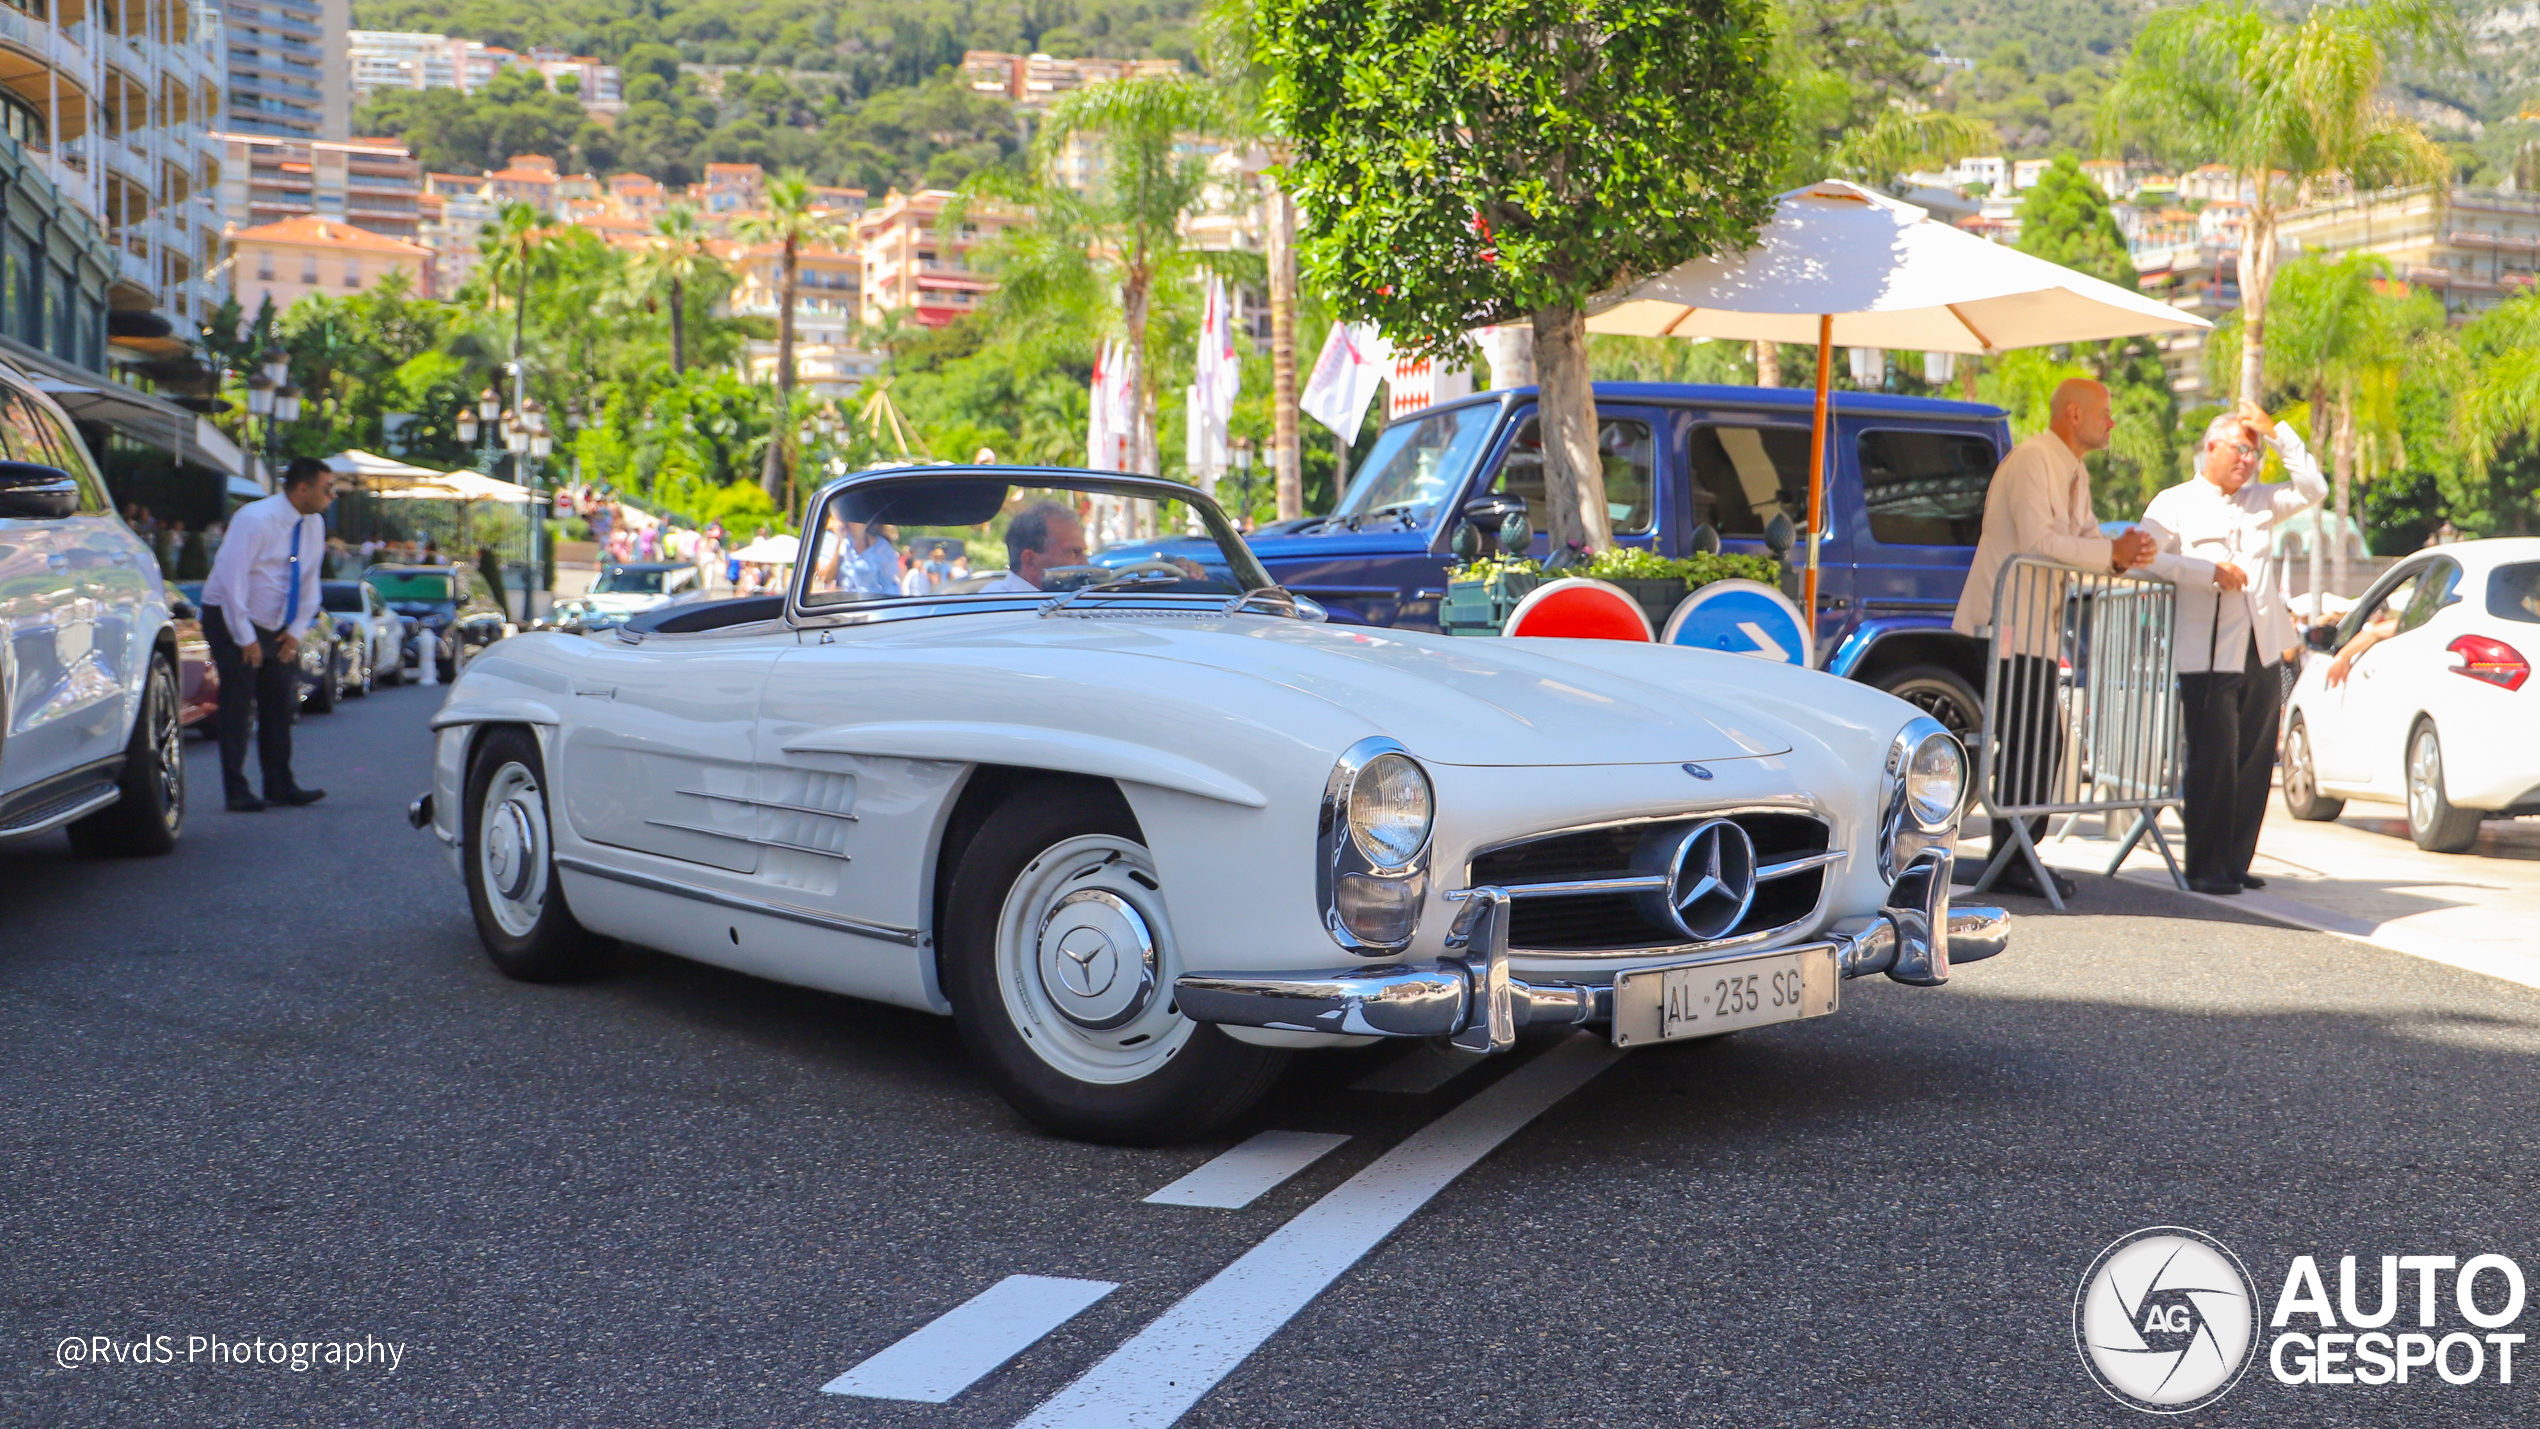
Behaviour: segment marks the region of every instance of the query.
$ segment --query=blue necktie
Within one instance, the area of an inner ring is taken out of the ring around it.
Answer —
[[[288,633],[294,624],[301,597],[300,550],[305,522],[295,513],[293,518],[294,530],[289,566],[289,587],[283,624],[283,633]]]

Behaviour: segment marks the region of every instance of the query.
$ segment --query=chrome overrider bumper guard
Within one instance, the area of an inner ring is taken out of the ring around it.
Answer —
[[[1457,1046],[1479,1052],[1505,1051],[1524,1027],[1611,1023],[1613,987],[1563,982],[1534,983],[1511,976],[1508,951],[1510,894],[1503,888],[1483,886],[1446,893],[1464,906],[1446,945],[1468,951],[1429,962],[1363,966],[1307,972],[1183,975],[1174,982],[1179,1010],[1196,1021],[1281,1030],[1398,1037],[1450,1037]],[[1745,948],[1686,963],[1730,960],[1803,948],[1832,948],[1845,979],[1881,973],[1908,985],[1933,986],[1946,982],[1952,966],[1988,958],[2007,948],[2009,915],[1999,907],[1949,907],[1953,856],[1944,849],[1925,850],[1893,885],[1887,904],[1875,914],[1838,921],[1819,940],[1776,948]]]

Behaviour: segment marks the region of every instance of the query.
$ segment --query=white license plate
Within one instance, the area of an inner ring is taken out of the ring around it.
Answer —
[[[1616,979],[1612,1036],[1616,1046],[1699,1037],[1830,1014],[1838,1008],[1840,980],[1832,947],[1817,946],[1729,961],[1622,973]]]

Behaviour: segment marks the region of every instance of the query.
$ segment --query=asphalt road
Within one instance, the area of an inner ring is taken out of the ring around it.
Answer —
[[[209,745],[193,745],[194,815],[180,851],[158,861],[83,863],[55,836],[0,852],[0,1425],[1011,1426],[1324,1195],[1542,1049],[1483,1066],[1427,1096],[1351,1092],[1392,1049],[1306,1060],[1244,1127],[1201,1146],[1138,1151],[1057,1142],[1020,1124],[968,1068],[948,1024],[629,950],[600,981],[556,989],[505,983],[477,951],[459,885],[401,808],[424,784],[431,691],[402,688],[300,724],[300,775],[331,794],[311,810],[226,814]],[[2271,1307],[2292,1257],[2357,1255],[2505,1253],[2533,1266],[2540,994],[2363,946],[2214,913],[2156,890],[2096,884],[2068,918],[2022,903],[2013,951],[1935,991],[1853,983],[1840,1017],[1627,1055],[1448,1186],[1232,1371],[1181,1422],[1214,1426],[2067,1424],[2156,1423],[2103,1397],[2075,1356],[2074,1287],[2101,1246],[2139,1226],[2194,1226],[2235,1250]],[[1120,1287],[943,1405],[825,1395],[820,1386],[1011,1274],[1104,1280]],[[2261,1362],[2218,1404],[2173,1423],[2457,1425],[2540,1422],[2520,1360],[2514,1385],[2280,1386]],[[1142,1198],[1261,1128],[1347,1134],[1339,1149],[1242,1210],[1142,1204]],[[189,1336],[399,1343],[394,1369],[185,1364]],[[161,1336],[179,1363],[58,1367],[61,1338]]]

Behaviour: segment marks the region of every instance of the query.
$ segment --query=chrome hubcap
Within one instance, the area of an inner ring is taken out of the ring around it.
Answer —
[[[478,868],[489,908],[500,927],[514,936],[524,936],[535,926],[541,913],[548,876],[547,831],[542,792],[528,769],[517,763],[505,763],[487,784],[478,830]]]
[[[2286,775],[2289,788],[2296,802],[2309,803],[2313,791],[2306,728],[2298,723],[2289,731]]]
[[[1050,848],[1023,870],[1006,896],[997,924],[996,971],[1005,1013],[1026,1044],[1043,1062],[1077,1081],[1121,1085],[1148,1076],[1180,1050],[1196,1029],[1167,995],[1178,964],[1153,862],[1143,846],[1109,834],[1070,838]]]

